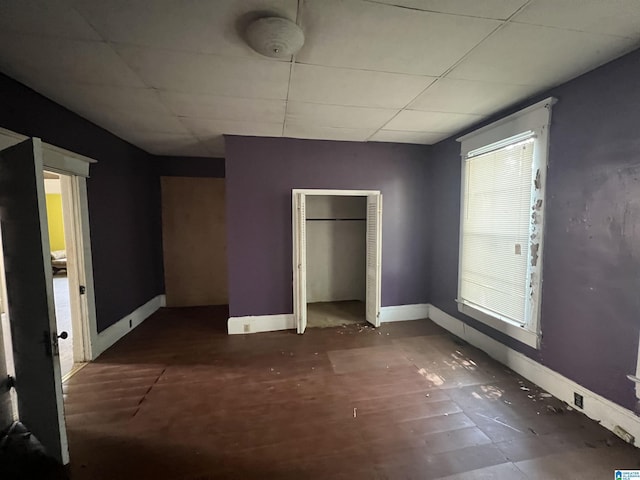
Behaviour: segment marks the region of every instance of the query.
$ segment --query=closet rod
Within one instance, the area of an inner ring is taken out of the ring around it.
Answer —
[[[365,221],[368,219],[364,218],[308,218],[305,220],[310,221]]]

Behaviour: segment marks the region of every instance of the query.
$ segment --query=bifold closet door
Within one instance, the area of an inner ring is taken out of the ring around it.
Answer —
[[[293,208],[292,212],[293,220],[293,246],[294,254],[293,277],[294,292],[293,296],[294,304],[294,311],[297,333],[302,334],[305,332],[307,324],[307,285],[306,262],[306,195],[301,193],[294,193],[293,198]]]
[[[225,186],[224,179],[214,178],[176,177],[161,177],[163,250],[166,300],[169,307],[216,305],[228,304],[225,211]]]
[[[381,289],[381,243],[382,213],[382,194],[378,195],[369,195],[367,198],[367,234],[366,241],[367,245],[366,290],[366,320],[376,327],[380,327]]]

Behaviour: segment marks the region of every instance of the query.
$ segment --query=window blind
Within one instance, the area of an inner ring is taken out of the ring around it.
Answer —
[[[512,143],[508,145],[493,146],[487,153],[475,152],[475,156],[466,158],[463,209],[460,284],[460,300],[521,324],[525,324],[525,301],[527,290],[527,272],[531,210],[532,174],[534,138],[524,140],[520,136],[511,138]]]

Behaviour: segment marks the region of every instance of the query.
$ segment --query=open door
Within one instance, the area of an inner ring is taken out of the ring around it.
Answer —
[[[376,327],[380,327],[381,289],[381,234],[382,194],[367,195],[367,207],[366,262],[366,320]]]
[[[5,382],[9,379],[10,370],[7,359],[8,360],[7,341],[5,338],[4,323],[3,319],[4,314],[3,283],[0,278],[0,431],[3,431],[10,426],[13,421],[13,400],[11,396],[11,390]],[[2,262],[0,259],[0,276],[3,272]]]
[[[294,311],[297,329],[297,334],[304,334],[307,324],[307,305],[306,282],[306,199],[305,194],[296,192],[293,196],[293,242],[294,258],[293,273],[294,289],[298,290],[294,292]]]
[[[68,463],[68,449],[64,416],[60,367],[58,359],[58,345],[52,287],[52,274],[44,189],[42,147],[40,140],[34,138],[0,151],[0,218],[7,292],[7,299],[16,375],[15,383],[19,418],[45,446],[49,454],[64,464]]]

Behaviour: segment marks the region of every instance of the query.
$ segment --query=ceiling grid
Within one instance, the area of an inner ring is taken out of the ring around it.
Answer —
[[[10,76],[122,138],[154,154],[210,157],[224,155],[224,134],[432,144],[449,137],[495,113],[637,48],[640,41],[640,7],[637,0],[600,1],[506,0],[260,0],[203,2],[196,0],[4,0],[0,4],[0,71]],[[282,59],[264,58],[245,43],[242,33],[251,20],[266,15],[282,16],[298,23],[305,33],[306,43],[295,56]]]

